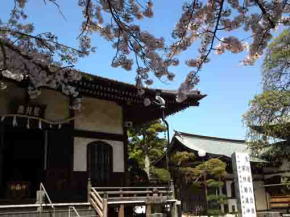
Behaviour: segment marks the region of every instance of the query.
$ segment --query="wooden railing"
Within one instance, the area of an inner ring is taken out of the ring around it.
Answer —
[[[108,199],[110,203],[120,201],[120,203],[125,201],[125,202],[129,203],[131,201],[133,204],[133,201],[146,201],[146,199],[149,199],[153,197],[166,200],[172,199],[174,198],[173,193],[173,191],[166,187],[94,187],[93,189],[98,192],[100,196],[106,196]]]
[[[286,208],[290,207],[290,195],[285,195],[281,196],[271,196],[270,200],[270,204],[271,208]]]
[[[102,198],[99,193],[94,189],[96,188],[91,188],[91,190],[89,194],[90,196],[89,201],[96,211],[99,216],[100,217],[107,217],[107,206],[108,206],[107,202],[107,198]]]
[[[96,211],[100,217],[107,217],[108,213],[108,205],[119,205],[119,216],[124,216],[124,206],[127,204],[143,205],[154,204],[158,204],[175,203],[176,201],[174,197],[174,191],[172,188],[164,187],[91,187],[89,193],[89,201]]]

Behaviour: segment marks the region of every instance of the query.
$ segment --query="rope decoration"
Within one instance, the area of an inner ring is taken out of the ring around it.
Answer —
[[[57,121],[53,121],[38,117],[31,116],[27,115],[19,114],[6,114],[4,115],[0,115],[1,117],[0,121],[3,122],[4,122],[5,118],[9,118],[9,117],[13,118],[12,121],[12,126],[15,127],[17,126],[18,122],[17,123],[17,118],[27,118],[27,122],[26,127],[28,129],[30,129],[30,120],[37,120],[38,122],[38,128],[41,129],[42,129],[44,123],[48,124],[51,128],[53,124],[54,125],[58,125],[58,129],[60,129],[62,125],[74,120],[75,118],[76,117],[71,117],[63,120]]]

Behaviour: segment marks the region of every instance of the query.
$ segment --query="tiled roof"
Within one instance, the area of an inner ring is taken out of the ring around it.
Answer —
[[[250,150],[248,149],[244,140],[239,140],[222,138],[205,136],[198,135],[185,133],[181,132],[176,132],[174,136],[174,138],[178,140],[183,145],[189,149],[195,151],[204,151],[209,154],[225,156],[226,157],[231,158],[231,155],[235,152],[245,152],[250,154]],[[252,158],[251,161],[256,162],[261,162],[262,160],[256,158]]]

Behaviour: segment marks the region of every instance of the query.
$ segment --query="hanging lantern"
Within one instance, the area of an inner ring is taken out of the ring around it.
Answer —
[[[12,126],[15,127],[17,126],[17,117],[15,116],[13,116]]]
[[[62,129],[60,128],[62,127],[60,123],[59,122],[58,129]]]
[[[30,129],[30,119],[28,117],[26,127],[28,129]]]
[[[3,122],[5,120],[5,116],[2,116],[1,118],[1,122]]]
[[[40,129],[42,129],[42,122],[43,121],[39,120],[38,127]]]

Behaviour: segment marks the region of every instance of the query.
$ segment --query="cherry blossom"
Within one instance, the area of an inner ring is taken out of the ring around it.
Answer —
[[[182,11],[172,31],[172,36],[157,37],[150,32],[142,29],[142,19],[154,19],[154,13],[159,13],[154,9],[153,1],[149,0],[140,1],[134,0],[79,0],[78,4],[82,10],[83,20],[79,37],[79,48],[73,48],[58,42],[58,37],[50,32],[35,35],[33,24],[29,23],[25,11],[27,0],[15,0],[15,4],[7,21],[0,20],[0,78],[5,77],[18,80],[22,78],[30,82],[28,92],[33,97],[39,95],[42,87],[61,89],[64,93],[78,99],[78,93],[69,83],[81,78],[80,73],[72,69],[73,66],[79,58],[84,57],[95,51],[92,38],[97,34],[112,44],[112,48],[116,50],[115,56],[112,57],[112,66],[130,70],[136,69],[136,84],[139,94],[144,93],[144,85],[152,85],[153,81],[152,74],[159,79],[164,77],[170,80],[174,79],[174,67],[180,64],[184,64],[189,67],[189,72],[179,88],[178,101],[185,100],[189,92],[195,88],[199,80],[198,75],[206,63],[210,62],[211,55],[229,52],[234,54],[243,52],[245,57],[241,62],[245,65],[251,65],[262,55],[272,37],[272,33],[280,26],[289,26],[290,22],[289,14],[290,10],[290,5],[287,1],[277,0],[268,1],[256,0],[241,1],[237,0],[193,0],[187,1],[183,4]],[[47,2],[55,5],[61,13],[61,1],[47,0]],[[185,53],[188,59],[183,62],[179,59],[181,53]],[[1,89],[5,86],[1,82]],[[173,7],[169,3],[167,7]],[[165,39],[170,38],[169,42]]]

